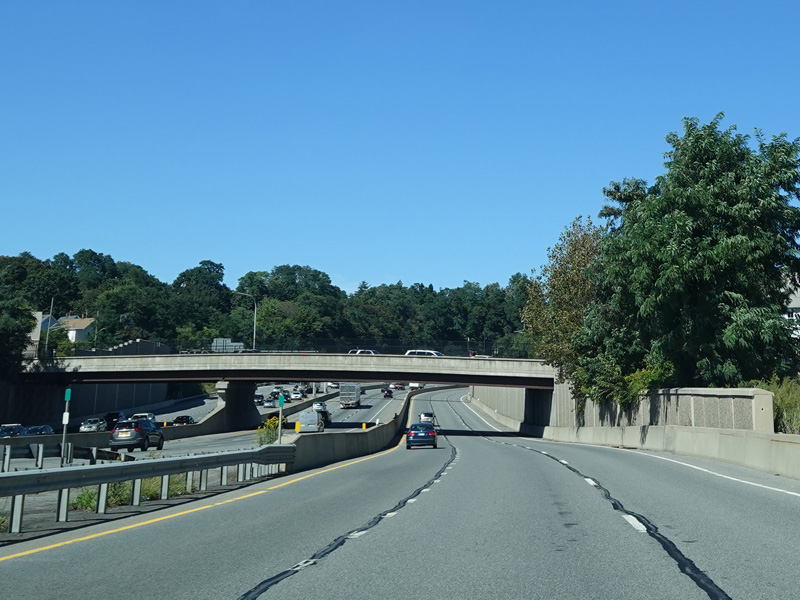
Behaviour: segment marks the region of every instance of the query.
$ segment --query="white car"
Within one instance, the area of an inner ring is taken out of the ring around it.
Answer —
[[[419,416],[419,423],[429,423],[434,424],[435,416],[433,412],[422,412]]]
[[[301,391],[297,390],[291,392],[290,398],[293,400],[301,400],[303,399],[303,395]]]
[[[130,417],[131,420],[144,419],[148,420],[152,422],[155,422],[155,417],[154,413],[136,413]]]

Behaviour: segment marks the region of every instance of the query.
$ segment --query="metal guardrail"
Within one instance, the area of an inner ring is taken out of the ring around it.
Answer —
[[[137,507],[140,502],[141,480],[154,477],[161,477],[161,499],[167,499],[170,475],[187,473],[187,487],[191,489],[191,473],[200,470],[200,490],[205,492],[209,469],[222,468],[221,485],[227,485],[227,467],[248,465],[246,469],[239,468],[239,482],[248,479],[254,465],[290,465],[295,462],[296,447],[292,445],[271,445],[259,449],[147,460],[109,464],[5,473],[0,476],[0,497],[12,497],[9,533],[21,533],[24,495],[48,491],[59,491],[56,521],[61,522],[67,521],[69,490],[75,488],[98,486],[97,514],[105,514],[109,484],[133,480],[131,504]]]

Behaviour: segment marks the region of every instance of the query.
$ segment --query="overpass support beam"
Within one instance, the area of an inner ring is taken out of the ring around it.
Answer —
[[[261,424],[261,416],[254,402],[254,397],[256,386],[254,382],[242,381],[218,381],[216,385],[216,392],[224,406],[222,413],[223,426],[222,431],[234,431],[246,429],[254,429]]]

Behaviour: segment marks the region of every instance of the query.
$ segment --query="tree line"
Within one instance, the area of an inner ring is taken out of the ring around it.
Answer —
[[[14,257],[0,257],[0,290],[3,300],[0,327],[5,331],[6,355],[13,358],[10,371],[19,370],[19,354],[33,325],[31,311],[50,312],[51,303],[54,316],[76,315],[96,319],[89,340],[72,344],[58,327],[50,330],[48,346],[58,354],[69,354],[74,348],[107,347],[135,338],[167,343],[178,351],[199,351],[210,348],[213,338],[230,338],[252,347],[254,313],[256,318],[256,347],[265,350],[345,351],[358,347],[397,353],[413,347],[433,348],[453,355],[466,355],[467,351],[504,356],[524,354],[516,333],[522,329],[521,310],[527,300],[528,276],[516,273],[505,286],[465,282],[460,288],[435,290],[432,285],[395,283],[372,286],[363,281],[352,295],[333,285],[328,275],[309,266],[281,265],[270,270],[247,272],[232,290],[224,282],[224,265],[207,260],[180,273],[172,283],[162,282],[137,265],[120,261],[94,250],[82,249],[72,256],[62,253],[43,261],[26,252]]]

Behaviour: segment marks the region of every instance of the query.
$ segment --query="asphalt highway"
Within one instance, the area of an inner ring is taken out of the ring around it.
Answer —
[[[616,599],[795,598],[800,482],[711,461],[619,449],[557,443],[519,437],[507,431],[462,400],[464,390],[447,390],[416,396],[410,414],[433,410],[440,428],[439,447],[406,449],[404,443],[375,455],[277,479],[152,513],[0,547],[0,597],[19,599],[169,598],[192,599],[396,599],[611,598]]]

